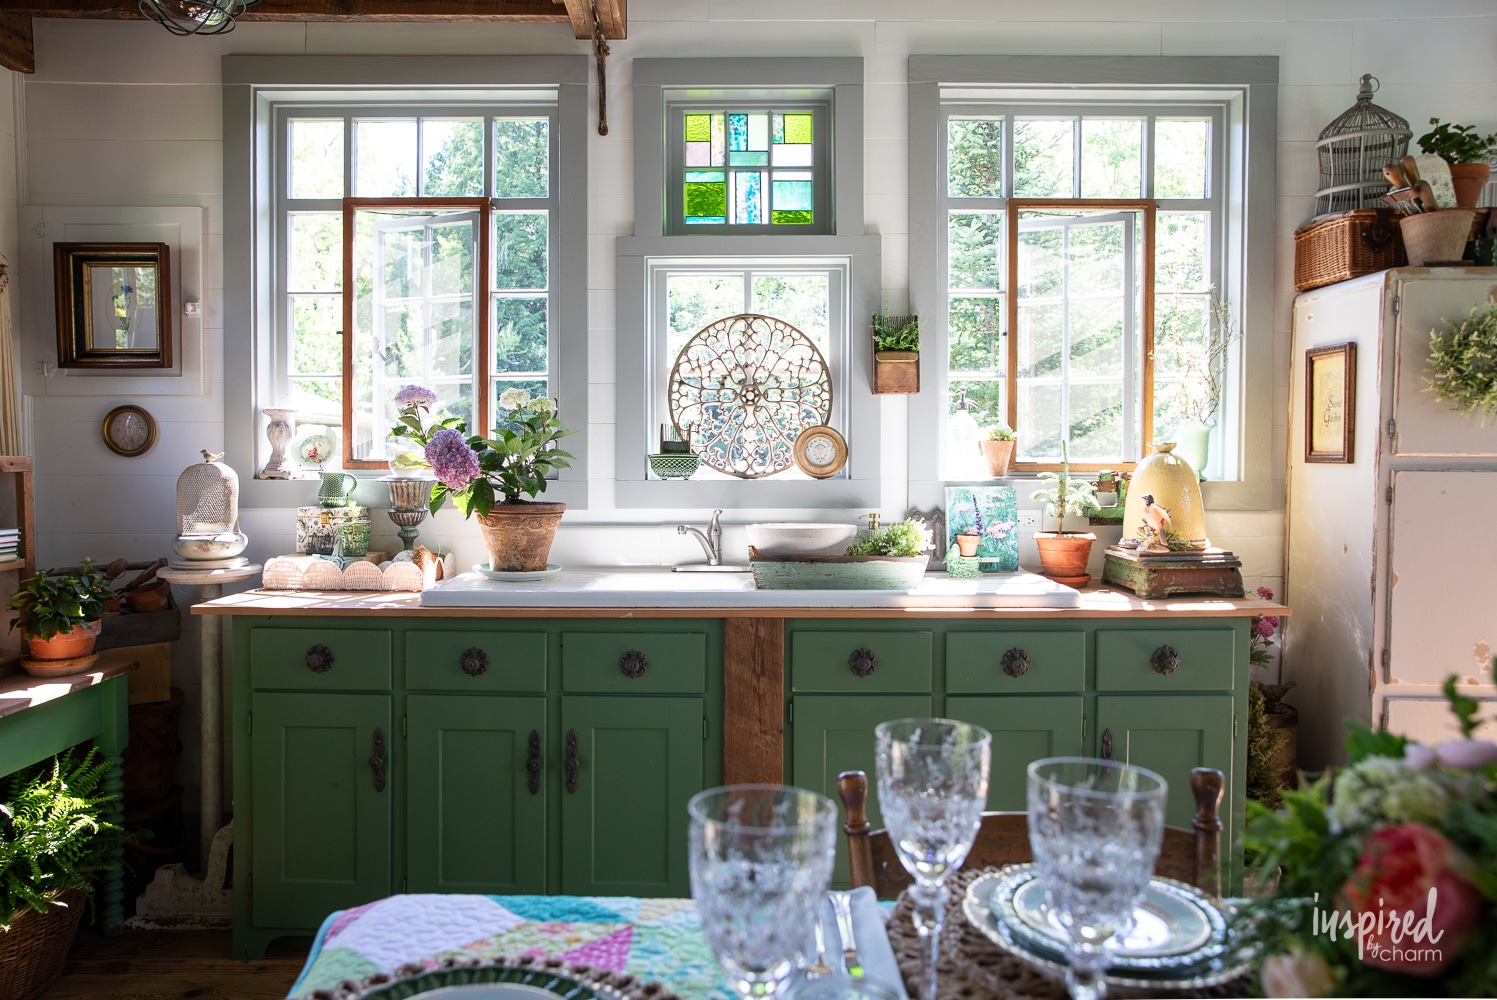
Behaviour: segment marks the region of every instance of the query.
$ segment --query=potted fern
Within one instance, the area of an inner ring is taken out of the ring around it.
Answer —
[[[86,560],[76,570],[55,576],[50,572],[39,573],[23,583],[6,606],[17,613],[9,629],[20,628],[29,648],[30,660],[23,659],[22,664],[31,673],[47,676],[80,672],[92,665],[85,659],[92,653],[100,628],[100,620],[107,612],[105,601],[115,595],[102,571],[95,569],[91,561]]]
[[[1062,466],[1059,472],[1040,472],[1038,477],[1052,484],[1031,494],[1031,499],[1044,501],[1046,515],[1057,518],[1057,532],[1037,531],[1034,536],[1040,559],[1042,575],[1062,585],[1077,587],[1086,585],[1090,581],[1087,565],[1096,535],[1090,532],[1066,531],[1063,525],[1066,515],[1086,516],[1099,510],[1094,482],[1070,477],[1067,442],[1062,441]]]
[[[920,321],[918,316],[896,316],[874,315],[871,319],[874,345],[873,392],[877,394],[909,394],[919,392],[919,337]]]
[[[113,868],[111,857],[123,839],[123,831],[107,819],[117,796],[99,793],[102,778],[112,765],[91,748],[83,754],[74,749],[0,779],[0,971],[0,1000],[27,1000],[40,994],[61,972],[91,892],[93,874]]]

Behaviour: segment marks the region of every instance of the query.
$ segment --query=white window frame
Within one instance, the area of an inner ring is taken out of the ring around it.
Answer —
[[[1220,239],[1218,292],[1237,308],[1242,339],[1237,357],[1228,365],[1227,382],[1237,401],[1224,454],[1226,480],[1205,483],[1206,505],[1215,508],[1270,509],[1274,507],[1272,388],[1275,176],[1277,131],[1277,59],[1272,57],[1170,57],[912,56],[909,62],[910,181],[910,260],[944,261],[946,230],[944,210],[946,121],[942,103],[966,105],[1006,100],[1029,108],[1045,101],[1082,107],[1099,104],[1221,105],[1225,123],[1220,132],[1227,141],[1223,190],[1225,227]],[[913,396],[910,407],[909,496],[916,507],[940,503],[944,484],[935,450],[926,446],[943,432],[946,408],[946,274],[941,268],[911,265],[910,311],[941,318],[929,328],[932,341],[922,353],[927,382],[937,390]],[[982,199],[951,199],[968,205]]]
[[[285,118],[483,117],[488,148],[494,118],[545,114],[552,120],[551,186],[547,199],[499,199],[492,202],[497,211],[543,203],[555,206],[549,226],[548,343],[551,393],[559,399],[567,426],[580,430],[567,444],[575,459],[548,490],[547,496],[581,509],[587,505],[587,365],[559,363],[562,357],[587,357],[587,92],[589,73],[586,57],[321,58],[229,56],[223,58],[224,148],[225,369],[248,377],[226,379],[225,444],[229,463],[241,470],[241,506],[290,506],[309,502],[316,483],[254,480],[250,471],[262,467],[269,451],[259,410],[277,405],[286,392],[290,331],[286,279],[285,221],[291,204],[286,179]],[[482,329],[492,322],[492,297],[482,305]],[[383,469],[354,469],[355,476],[377,479]],[[486,190],[492,191],[493,163],[485,163]],[[343,212],[342,200],[326,199],[329,211]],[[345,167],[345,194],[357,195]],[[487,381],[475,391],[492,392]],[[355,141],[346,131],[345,150]]]

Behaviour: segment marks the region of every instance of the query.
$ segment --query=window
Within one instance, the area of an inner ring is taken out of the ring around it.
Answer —
[[[924,349],[937,355],[935,391],[911,398],[910,456],[911,502],[931,503],[943,480],[974,475],[928,445],[945,439],[946,418],[964,397],[982,422],[1008,421],[1017,430],[1019,474],[1057,467],[1063,440],[1081,469],[1128,468],[1153,440],[1167,440],[1199,402],[1206,377],[1203,363],[1223,341],[1223,318],[1239,337],[1209,371],[1224,390],[1212,438],[1206,498],[1249,508],[1271,505],[1272,301],[1276,61],[1270,58],[916,57],[910,59],[911,308],[927,318]]]
[[[460,416],[474,434],[488,429],[499,393],[516,386],[559,399],[563,421],[582,431],[586,426],[586,366],[560,363],[569,343],[580,354],[586,345],[585,132],[568,139],[561,121],[586,109],[586,61],[556,58],[506,60],[499,83],[491,60],[403,60],[398,72],[378,59],[335,66],[336,86],[316,60],[228,57],[225,61],[226,192],[244,197],[226,208],[226,232],[241,224],[254,251],[245,289],[231,278],[225,300],[241,292],[254,317],[243,360],[250,407],[294,407],[298,424],[324,424],[341,429],[342,465],[353,470],[388,468],[387,432],[398,414],[392,398],[405,383],[423,384],[438,393],[435,416]],[[249,425],[235,441],[230,394],[231,447],[243,447],[255,465],[266,445]],[[585,444],[568,445],[579,458],[561,477],[586,482]],[[248,177],[226,166],[245,145]],[[581,504],[586,493],[563,488],[559,498]],[[226,239],[226,267],[232,275],[232,239]]]

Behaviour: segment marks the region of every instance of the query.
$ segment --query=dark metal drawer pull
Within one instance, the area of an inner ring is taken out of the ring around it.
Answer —
[[[489,664],[489,658],[487,652],[480,647],[474,646],[464,650],[460,656],[460,665],[462,670],[470,676],[475,677],[482,675],[487,671]]]
[[[619,660],[619,669],[624,676],[631,679],[638,679],[644,675],[649,664],[647,657],[642,651],[631,649],[622,654]]]
[[[876,655],[870,650],[864,647],[859,647],[850,654],[848,661],[848,667],[853,674],[859,677],[867,677],[875,671],[877,662]]]
[[[566,739],[566,752],[564,764],[566,792],[573,794],[577,792],[580,766],[578,759],[578,749],[579,741],[576,729],[569,729]]]
[[[376,792],[381,792],[385,789],[386,775],[386,762],[385,737],[382,728],[376,727],[373,734],[373,753],[368,762],[373,772],[374,778],[374,785]]]
[[[1023,648],[1011,648],[1001,656],[1001,664],[1003,672],[1013,678],[1018,678],[1027,673],[1031,665],[1029,655]]]
[[[334,662],[333,652],[326,646],[322,644],[315,644],[306,651],[305,662],[308,669],[315,673],[324,673],[332,667]]]
[[[528,773],[528,789],[530,794],[535,795],[539,794],[542,768],[541,755],[541,739],[538,730],[532,730],[529,735],[529,751],[526,766]]]
[[[1180,658],[1178,652],[1172,647],[1168,645],[1162,645],[1155,650],[1151,657],[1152,668],[1158,673],[1166,676],[1176,671],[1180,665]]]
[[[1114,760],[1113,739],[1113,731],[1109,728],[1104,730],[1101,736],[1101,758],[1108,760]]]

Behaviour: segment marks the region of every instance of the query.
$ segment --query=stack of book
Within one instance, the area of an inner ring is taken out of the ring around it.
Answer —
[[[1105,550],[1103,579],[1105,583],[1120,585],[1145,598],[1161,597],[1173,594],[1208,594],[1225,597],[1240,597],[1244,595],[1240,570],[1241,562],[1231,551],[1218,548],[1209,548],[1178,551],[1149,551],[1112,545]]]
[[[1220,565],[1240,565],[1240,561],[1231,551],[1213,547],[1198,549],[1171,551],[1145,550],[1112,545],[1107,547],[1106,554],[1130,561],[1146,564],[1173,562]]]
[[[20,558],[20,528],[5,528],[0,530],[0,562],[9,562]]]

